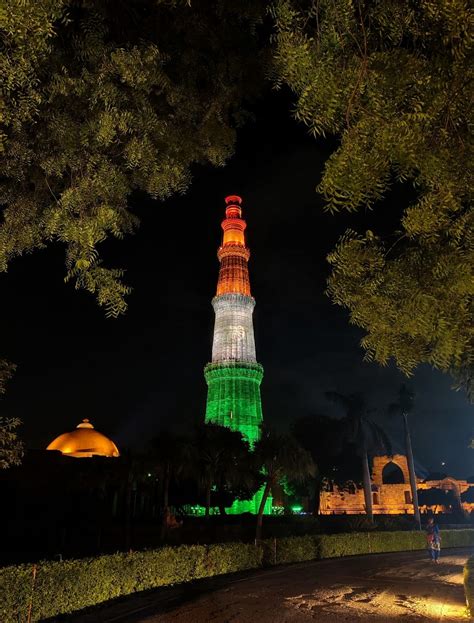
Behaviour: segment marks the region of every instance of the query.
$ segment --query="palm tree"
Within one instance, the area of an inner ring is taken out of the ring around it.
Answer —
[[[418,497],[416,477],[410,431],[408,421],[408,415],[412,412],[414,405],[414,392],[403,383],[399,388],[397,400],[389,406],[389,414],[401,415],[403,419],[404,432],[405,438],[405,447],[409,472],[410,486],[415,519],[420,530],[421,528],[421,520]]]
[[[327,399],[341,406],[346,413],[345,424],[342,434],[351,442],[355,444],[362,463],[363,484],[366,513],[371,521],[373,521],[373,508],[371,479],[369,463],[369,454],[375,454],[379,452],[385,452],[391,455],[391,443],[388,437],[381,427],[368,417],[369,412],[365,398],[361,393],[343,394],[336,392],[325,392]]]
[[[182,473],[186,464],[186,452],[187,446],[185,437],[175,435],[167,431],[162,431],[159,436],[153,439],[150,445],[148,456],[148,463],[150,470],[156,475],[161,486],[163,531],[165,528],[165,524],[169,509],[169,494],[171,481]]]
[[[240,432],[231,430],[225,427],[208,423],[198,427],[191,451],[193,457],[192,464],[199,475],[199,480],[205,495],[205,516],[209,517],[211,504],[211,493],[214,487],[222,502],[225,492],[230,493],[235,490],[247,487],[251,496],[251,471],[248,467],[252,464],[249,445]],[[224,514],[224,506],[223,501],[220,506],[220,512]]]
[[[304,481],[309,476],[314,476],[316,469],[310,453],[301,447],[292,436],[279,434],[264,429],[260,438],[255,444],[253,456],[256,463],[262,471],[265,484],[257,516],[256,539],[261,540],[264,507],[272,488],[284,478],[298,482]]]
[[[321,414],[315,414],[298,418],[292,423],[291,432],[298,443],[310,453],[314,462],[317,466],[317,471],[314,479],[312,479],[314,500],[313,513],[315,517],[319,514],[319,510],[322,487],[326,479],[334,479],[335,473],[334,469],[335,463],[342,455],[345,440],[340,437],[340,421]]]

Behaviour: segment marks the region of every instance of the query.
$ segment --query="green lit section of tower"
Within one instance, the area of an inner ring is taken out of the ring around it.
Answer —
[[[263,376],[263,367],[257,363],[236,362],[235,365],[208,364],[205,369],[205,376],[208,386],[208,393],[206,413],[206,421],[215,423],[240,432],[249,442],[251,446],[259,439],[259,427],[263,419],[260,394],[260,386]]]
[[[240,432],[252,447],[259,438],[261,425],[263,420],[260,391],[260,386],[263,376],[263,368],[256,360],[256,356],[252,315],[256,300],[251,296],[248,263],[250,252],[245,243],[245,234],[246,222],[242,219],[241,198],[233,195],[226,198],[226,217],[222,222],[223,240],[217,254],[220,264],[219,276],[216,295],[212,302],[215,313],[215,321],[212,352],[212,362],[205,367],[205,377],[208,387],[208,392],[205,421],[214,423]],[[233,513],[250,512],[257,513],[262,493],[257,493],[251,501],[236,501],[228,512]],[[266,506],[265,512],[271,512],[271,499]]]

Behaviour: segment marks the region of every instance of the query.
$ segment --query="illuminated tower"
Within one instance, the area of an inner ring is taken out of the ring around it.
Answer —
[[[208,392],[205,421],[214,423],[241,432],[252,446],[259,439],[262,414],[260,387],[263,376],[263,367],[257,362],[256,357],[252,315],[256,300],[251,295],[248,267],[250,252],[245,243],[245,234],[246,222],[242,219],[241,198],[234,195],[226,197],[226,218],[222,221],[223,239],[217,254],[220,264],[220,268],[216,296],[211,300],[215,313],[215,322],[212,352],[212,362],[206,365],[204,373],[208,387]],[[250,502],[235,502],[230,512],[257,512],[261,495],[257,494]]]

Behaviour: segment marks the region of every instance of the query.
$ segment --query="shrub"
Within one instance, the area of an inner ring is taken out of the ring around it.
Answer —
[[[32,602],[32,622],[75,611],[101,603],[117,597],[162,586],[179,583],[195,579],[260,567],[262,563],[262,549],[249,544],[229,543],[209,546],[201,545],[166,547],[157,550],[109,555],[59,562],[43,562],[38,565],[33,591],[33,565],[19,565],[0,569],[0,620],[4,623],[21,623],[26,620],[30,602]]]
[[[468,610],[471,617],[474,617],[474,556],[466,562],[464,569],[464,585]]]
[[[322,535],[314,535],[302,537],[292,537],[273,540],[264,541],[264,564],[278,564],[355,555],[390,552],[422,550],[426,547],[425,533],[417,531],[400,531],[398,532],[374,532]],[[474,530],[448,530],[442,531],[443,547],[461,547],[474,545]]]
[[[441,530],[442,547],[446,548],[453,547],[468,547],[474,545],[474,541],[473,537],[474,533],[474,530],[470,529],[461,529],[457,530]]]
[[[295,562],[302,562],[319,558],[318,544],[316,540],[317,536],[306,535],[308,536],[287,537],[270,541],[271,546],[270,557],[268,548],[265,552],[264,561],[267,564],[281,564]]]

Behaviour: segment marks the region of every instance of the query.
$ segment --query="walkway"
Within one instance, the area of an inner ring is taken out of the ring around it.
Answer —
[[[141,596],[134,596],[90,613],[70,618],[75,623],[182,623],[301,623],[312,621],[319,623],[396,623],[440,623],[467,623],[467,619],[462,581],[463,564],[468,556],[473,554],[473,548],[445,550],[440,565],[430,563],[423,552],[375,555],[311,562],[267,569],[153,591]]]

